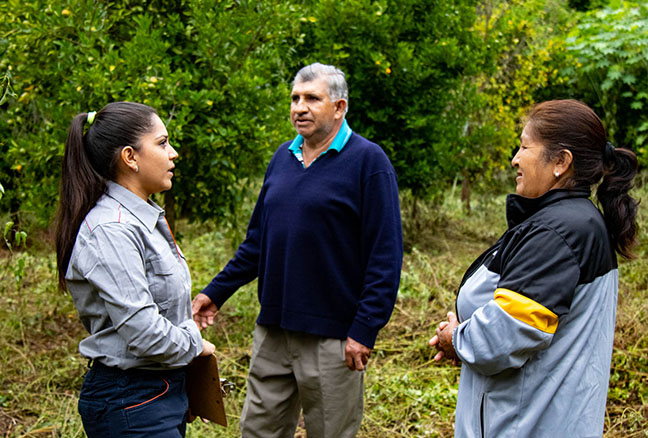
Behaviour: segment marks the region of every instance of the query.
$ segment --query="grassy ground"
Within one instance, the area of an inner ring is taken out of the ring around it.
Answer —
[[[453,434],[452,422],[459,373],[458,368],[432,362],[433,353],[426,344],[436,325],[453,306],[454,292],[464,271],[475,257],[492,243],[504,229],[504,197],[481,198],[474,202],[471,216],[464,215],[458,201],[452,196],[440,209],[418,204],[413,220],[411,203],[404,202],[405,231],[408,251],[404,262],[400,294],[391,322],[380,334],[366,377],[365,414],[360,436],[366,438],[397,437],[447,437]],[[77,344],[84,334],[70,299],[55,291],[55,260],[50,246],[33,244],[26,253],[0,254],[0,437],[84,437],[76,409],[77,397],[87,362],[77,353]],[[637,260],[621,263],[621,282],[612,373],[605,424],[605,437],[648,437],[648,263],[646,256],[648,243],[639,248]],[[225,429],[218,426],[195,423],[189,426],[188,437],[238,437],[237,425],[245,390],[245,378],[250,356],[252,332],[257,309],[255,283],[239,291],[225,306],[217,324],[203,333],[216,344],[222,376],[235,382],[237,389],[226,401],[230,426]],[[181,244],[190,262],[195,292],[207,283],[232,254],[232,246],[222,232],[213,228],[182,223],[179,228],[183,237]],[[19,260],[24,259],[24,277],[19,285],[15,280],[15,272],[20,273]],[[640,224],[648,225],[648,206],[643,205]],[[646,200],[648,191],[642,190],[637,194]]]

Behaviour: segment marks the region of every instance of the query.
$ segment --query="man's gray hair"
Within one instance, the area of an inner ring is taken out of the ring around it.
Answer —
[[[348,109],[348,89],[344,73],[340,69],[335,67],[335,66],[318,63],[313,63],[313,64],[306,66],[299,70],[294,79],[293,86],[297,83],[304,82],[309,82],[321,78],[325,80],[327,84],[329,97],[333,100],[343,99],[347,101],[347,111]]]

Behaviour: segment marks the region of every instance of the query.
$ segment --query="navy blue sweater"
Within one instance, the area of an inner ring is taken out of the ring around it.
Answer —
[[[268,165],[263,186],[249,224],[246,238],[230,261],[203,291],[219,308],[240,287],[258,277],[258,295],[261,308],[257,323],[331,338],[344,339],[348,336],[372,349],[377,335],[390,318],[397,294],[403,255],[401,221],[395,171],[381,148],[354,133],[340,152],[330,150],[305,169],[288,148],[290,141],[281,145]]]

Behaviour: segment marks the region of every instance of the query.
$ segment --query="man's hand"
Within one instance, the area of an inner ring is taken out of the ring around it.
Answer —
[[[371,349],[357,342],[348,336],[345,351],[345,360],[347,367],[351,370],[363,371],[371,354]]]
[[[218,309],[208,296],[200,292],[192,301],[192,312],[193,318],[200,330],[209,326],[213,325],[215,315],[218,313]]]
[[[452,335],[454,330],[459,324],[455,314],[452,312],[447,313],[448,321],[441,322],[436,330],[436,334],[429,342],[430,346],[436,347],[438,351],[434,358],[435,361],[439,361],[445,357],[452,360],[453,365],[458,365],[459,359],[454,349],[452,342]]]

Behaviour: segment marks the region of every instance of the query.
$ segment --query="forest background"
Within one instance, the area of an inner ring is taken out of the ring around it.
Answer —
[[[337,65],[347,74],[350,92],[348,120],[353,130],[383,146],[399,174],[406,251],[402,284],[392,323],[381,333],[367,378],[367,407],[361,437],[451,436],[458,369],[432,363],[427,341],[437,323],[453,305],[454,291],[465,268],[505,229],[503,195],[513,189],[509,160],[516,149],[523,115],[534,103],[555,98],[575,98],[587,102],[604,120],[612,143],[635,150],[643,170],[648,163],[648,8],[641,2],[594,0],[412,0],[284,1],[204,0],[44,1],[4,0],[0,5],[0,214],[3,247],[0,258],[0,436],[83,436],[75,408],[85,366],[75,347],[84,334],[69,298],[56,292],[51,220],[57,204],[61,157],[69,123],[76,113],[97,110],[110,101],[127,100],[147,103],[158,110],[179,153],[173,189],[158,197],[189,259],[196,294],[226,262],[241,239],[266,165],[277,145],[295,136],[288,119],[290,82],[299,68],[314,61]],[[637,260],[621,262],[621,284],[612,376],[606,418],[606,437],[648,436],[648,325],[646,244],[640,244]],[[229,399],[230,428],[192,424],[189,436],[237,436],[236,423],[245,389],[245,376],[256,309],[253,284],[229,301],[216,327],[205,335],[216,343],[223,373],[239,388]],[[636,197],[646,193],[643,172],[637,180]]]

